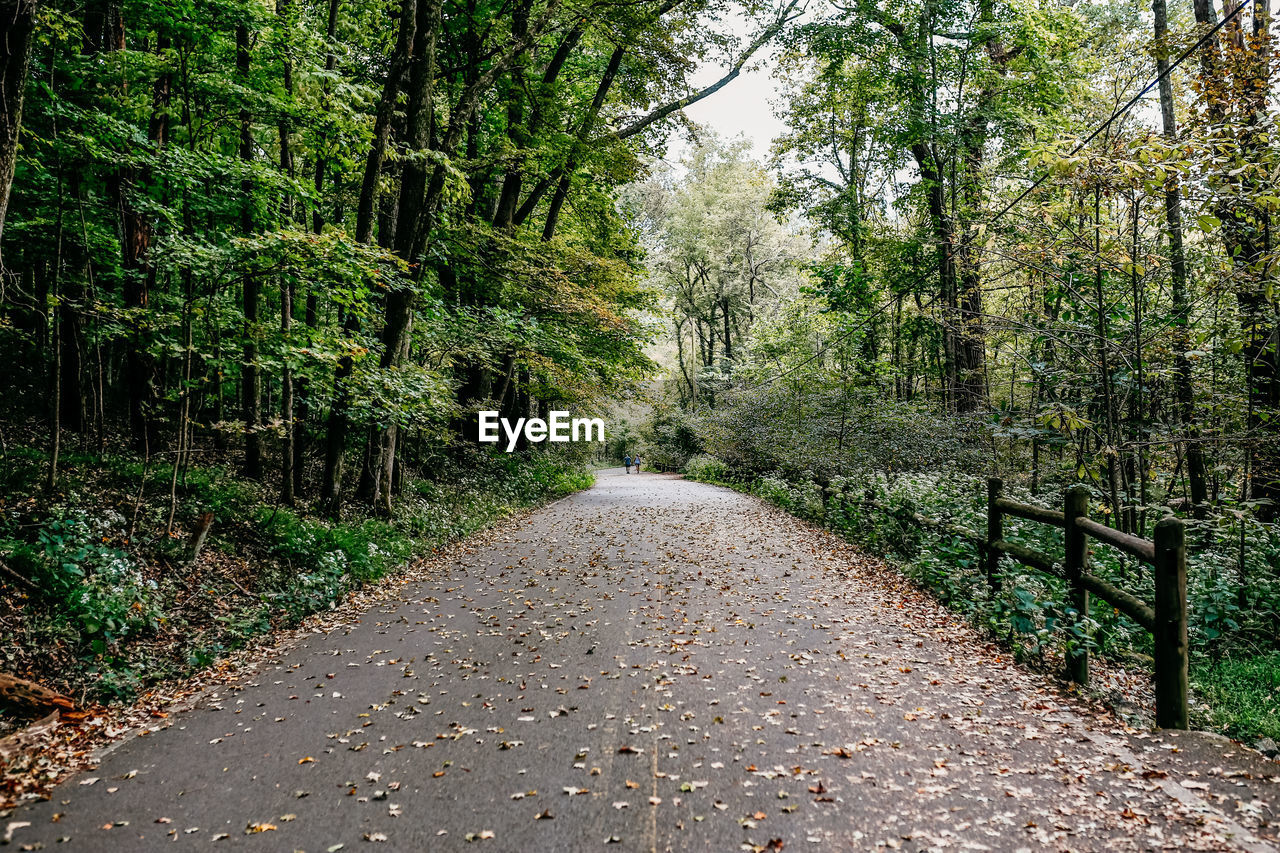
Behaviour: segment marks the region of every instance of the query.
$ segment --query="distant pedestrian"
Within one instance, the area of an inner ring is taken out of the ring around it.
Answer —
[[[633,458],[633,463],[635,467],[635,473],[639,474],[641,467],[641,458],[638,454]]]
[[[632,462],[632,457],[628,453],[624,458],[624,464],[626,469],[626,473],[630,474],[630,469]]]

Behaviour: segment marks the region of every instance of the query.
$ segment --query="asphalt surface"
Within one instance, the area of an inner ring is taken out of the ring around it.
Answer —
[[[478,851],[683,850],[1047,850],[1275,849],[1276,787],[1263,761],[1230,745],[1123,731],[1114,720],[1066,699],[1049,680],[1021,669],[881,563],[744,495],[670,477],[605,472],[595,488],[545,508],[481,540],[435,579],[399,588],[381,605],[303,638],[282,656],[171,718],[171,726],[121,744],[92,772],[69,780],[46,802],[20,808],[7,819],[15,848],[84,851],[185,849]]]

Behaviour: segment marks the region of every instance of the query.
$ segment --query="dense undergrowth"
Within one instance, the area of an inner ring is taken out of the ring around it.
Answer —
[[[0,467],[0,558],[15,572],[33,581],[38,590],[18,594],[14,585],[0,587],[0,669],[64,690],[81,702],[127,700],[148,685],[204,667],[255,637],[337,604],[349,592],[450,541],[474,533],[519,510],[589,486],[594,478],[578,460],[546,453],[508,454],[473,453],[444,465],[429,478],[406,481],[394,516],[386,519],[351,513],[337,522],[278,504],[269,490],[222,467],[191,468],[177,481],[173,511],[177,524],[170,530],[171,469],[126,456],[74,455],[62,461],[61,489],[51,495],[40,489],[48,459],[35,451],[9,450]],[[189,559],[187,527],[206,511],[215,515],[207,543],[196,560]]]
[[[699,454],[685,464],[686,477],[750,492],[800,517],[829,528],[879,554],[884,555],[949,606],[1008,643],[1022,659],[1044,664],[1078,643],[1103,657],[1143,671],[1151,666],[1151,636],[1125,616],[1095,599],[1089,619],[1075,629],[1062,580],[1028,569],[1007,558],[1001,562],[1001,593],[990,593],[976,548],[967,539],[933,533],[866,504],[868,494],[885,507],[908,510],[973,531],[985,531],[985,482],[981,477],[952,470],[832,478],[823,486],[811,475],[742,473],[716,457]],[[1243,739],[1280,736],[1280,609],[1280,539],[1243,515],[1234,519],[1187,520],[1189,632],[1192,653],[1193,725]],[[1149,601],[1153,597],[1150,568],[1106,546],[1093,547],[1090,570]],[[1061,559],[1061,533],[1054,528],[1006,517],[1006,537]],[[1015,500],[1060,509],[1062,491],[1046,488],[1035,494],[1015,486],[1007,491]]]

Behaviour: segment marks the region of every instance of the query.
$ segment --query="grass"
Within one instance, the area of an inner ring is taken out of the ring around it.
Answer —
[[[1242,740],[1266,736],[1280,743],[1280,651],[1269,654],[1246,658],[1227,659],[1215,662],[1204,661],[1194,664],[1190,675],[1194,691],[1210,707],[1197,724]]]

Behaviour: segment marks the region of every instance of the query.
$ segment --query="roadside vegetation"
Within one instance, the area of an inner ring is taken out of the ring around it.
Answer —
[[[127,456],[71,455],[64,459],[66,488],[49,499],[36,496],[48,459],[36,452],[10,451],[0,492],[0,545],[7,569],[32,581],[31,587],[0,599],[0,627],[5,637],[0,668],[70,695],[81,705],[129,700],[148,686],[208,666],[252,640],[334,606],[347,595],[450,542],[483,529],[516,512],[589,486],[593,479],[578,456],[537,452],[513,454],[473,452],[426,477],[406,481],[392,518],[352,513],[338,520],[278,504],[268,490],[225,467],[191,467],[174,485],[168,471]],[[212,515],[204,545],[193,558],[190,525],[168,526],[170,508],[186,522]],[[13,725],[25,718],[19,712],[8,719]]]
[[[1096,602],[1080,631],[1064,630],[1071,608],[1064,582],[1006,559],[1001,564],[1002,595],[989,596],[980,554],[969,540],[935,534],[866,504],[867,496],[881,504],[979,531],[985,529],[986,477],[946,467],[891,476],[836,476],[824,481],[812,472],[771,471],[760,475],[734,469],[716,457],[703,454],[691,458],[685,468],[686,477],[751,493],[815,524],[829,527],[874,554],[882,555],[946,604],[1010,647],[1021,661],[1058,671],[1066,644],[1082,644],[1114,665],[1139,674],[1150,672],[1152,636],[1125,616]],[[1277,607],[1280,602],[1280,541],[1258,530],[1246,537],[1246,571],[1253,580],[1248,587],[1241,584],[1239,527],[1204,524],[1192,526],[1188,568],[1193,726],[1253,742],[1260,738],[1280,739],[1280,652],[1275,651]],[[1111,549],[1097,546],[1091,554],[1091,571],[1151,601],[1153,593],[1150,569]],[[1061,558],[1061,532],[1028,522],[1006,519],[1006,533],[1015,541]],[[1060,510],[1062,489],[1048,486],[1033,495],[1024,487],[1007,491],[1016,500]],[[1110,695],[1103,697],[1132,705],[1132,696]]]
[[[126,700],[151,683],[211,662],[255,636],[298,620],[441,544],[590,482],[577,452],[552,453],[521,439],[514,455],[481,453],[475,413],[490,409],[515,422],[561,410],[593,418],[616,389],[634,387],[652,370],[646,317],[659,292],[646,281],[635,233],[616,207],[620,188],[643,178],[681,108],[713,94],[790,24],[796,4],[744,6],[741,37],[716,21],[719,2],[607,4],[306,0],[145,3],[21,1],[0,17],[5,85],[0,95],[0,510],[0,706],[0,714],[32,717],[106,699]],[[720,79],[696,86],[690,79],[702,61],[725,68]],[[37,695],[17,677],[70,695]]]
[[[1151,637],[1108,607],[1094,606],[1087,632],[1067,630],[1072,612],[1059,582],[1005,560],[1003,591],[990,595],[973,545],[909,527],[864,499],[983,532],[987,477],[999,475],[1012,499],[1058,510],[1072,485],[1088,486],[1092,519],[1148,539],[1160,518],[1175,515],[1187,524],[1194,723],[1239,738],[1280,737],[1280,262],[1276,76],[1280,69],[1272,16],[1259,4],[1084,3],[1045,5],[993,2],[884,4],[861,0],[817,10],[788,32],[779,62],[779,116],[787,128],[765,156],[736,141],[706,137],[679,170],[660,173],[623,196],[648,253],[649,280],[665,293],[668,372],[639,445],[654,465],[742,488],[896,559],[906,572],[1031,661],[1050,663],[1070,645],[1084,643],[1128,673],[1148,673]],[[1093,571],[1150,599],[1150,570],[1104,547],[1096,547]],[[1008,536],[1061,558],[1060,535],[1046,527],[1009,521]],[[1143,93],[1158,109],[1130,109]]]

